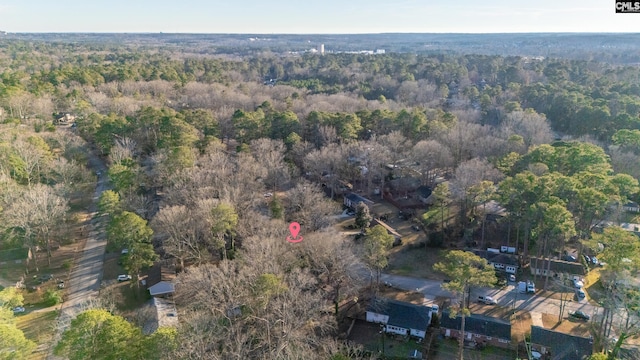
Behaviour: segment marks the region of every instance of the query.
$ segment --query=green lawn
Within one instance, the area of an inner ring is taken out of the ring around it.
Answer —
[[[38,346],[37,350],[34,353],[32,359],[45,359],[47,354],[48,346],[52,339],[54,332],[58,311],[54,310],[54,311],[32,313],[27,313],[16,317],[16,324],[18,328],[24,332],[26,338],[35,342]]]
[[[401,358],[406,359],[408,355],[411,351],[416,350],[423,352],[424,345],[413,340],[396,340],[393,336],[386,335],[382,339],[382,334],[377,334],[377,336],[370,337],[368,342],[363,346],[368,350],[374,353],[381,353],[383,342],[384,344],[384,356],[391,358]]]

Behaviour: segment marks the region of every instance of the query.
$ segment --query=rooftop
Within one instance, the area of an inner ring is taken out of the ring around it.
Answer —
[[[531,257],[530,261],[530,267],[540,269],[545,269],[549,268],[550,271],[557,273],[565,273],[579,275],[584,275],[586,274],[584,266],[580,263],[576,262],[569,262],[561,260],[553,259],[543,259],[539,258]],[[548,265],[548,261],[551,261],[550,265]]]
[[[465,331],[468,332],[504,339],[511,339],[511,324],[501,319],[475,314],[465,317]],[[451,329],[460,330],[461,324],[461,317],[451,318],[448,312],[444,311],[441,318],[441,327]]]
[[[592,354],[593,350],[593,339],[581,337],[546,329],[536,326],[531,326],[531,343],[534,344],[543,346],[550,348],[552,359],[581,360]]]
[[[366,310],[368,311],[389,316],[388,325],[420,330],[426,330],[430,323],[431,319],[431,310],[425,306],[417,305],[405,302],[383,298],[378,298],[373,300],[372,300]]]

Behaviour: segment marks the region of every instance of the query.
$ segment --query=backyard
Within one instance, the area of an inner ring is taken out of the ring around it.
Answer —
[[[380,354],[386,357],[393,358],[399,358],[406,359],[411,351],[417,350],[423,353],[424,344],[411,339],[405,339],[400,337],[396,337],[382,333],[380,324],[369,323],[362,320],[356,320],[350,335],[348,339],[363,346],[365,350]]]

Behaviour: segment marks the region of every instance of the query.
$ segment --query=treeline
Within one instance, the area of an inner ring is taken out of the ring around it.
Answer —
[[[337,95],[361,102],[353,112],[362,108],[362,98],[371,102],[367,107],[410,111],[414,108],[452,110],[481,110],[483,123],[498,124],[508,110],[531,108],[546,115],[555,131],[572,136],[590,135],[607,142],[618,129],[639,129],[640,95],[640,73],[637,67],[611,66],[604,63],[550,59],[477,55],[341,54],[286,56],[262,55],[244,59],[185,56],[175,50],[163,49],[156,53],[141,51],[132,53],[125,48],[116,48],[113,52],[91,51],[91,46],[67,48],[63,45],[4,41],[3,45],[4,55],[0,60],[0,94],[10,117],[37,116],[46,117],[49,112],[62,111],[87,112],[87,108],[99,106],[105,96],[111,98],[122,96],[120,109],[112,107],[107,112],[123,112],[134,98],[137,102],[153,99],[177,110],[186,107],[207,108],[219,112],[219,106],[211,94],[231,100],[225,104],[246,111],[253,111],[265,100],[270,100],[279,111],[283,107],[304,116],[295,103],[305,102],[306,107],[323,106],[321,99]],[[260,91],[264,93],[280,92],[282,106],[267,94],[263,100],[247,104],[240,96],[256,96],[253,84],[274,78],[276,84],[292,86]],[[198,96],[191,96],[194,88],[206,91]],[[209,88],[194,84],[221,84]],[[223,117],[230,116],[234,110],[226,109]],[[208,96],[204,104],[196,100]]]

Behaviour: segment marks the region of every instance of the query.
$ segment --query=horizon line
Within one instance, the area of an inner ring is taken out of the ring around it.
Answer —
[[[432,35],[500,35],[523,34],[635,34],[640,34],[640,32],[602,31],[547,31],[545,32],[537,31],[525,32],[527,31],[507,32],[373,32],[318,33],[299,33],[273,32],[275,33],[227,32],[166,32],[162,31],[156,32],[122,32],[78,31],[62,31],[40,32],[16,32],[4,30],[0,30],[6,34],[77,34],[93,34],[108,35],[112,34],[119,35],[156,35],[160,34],[167,35],[272,35],[313,35],[317,36],[338,35]]]

